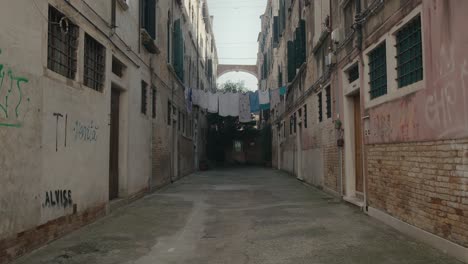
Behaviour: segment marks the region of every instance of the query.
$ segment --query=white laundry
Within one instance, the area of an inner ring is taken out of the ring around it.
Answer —
[[[271,107],[273,108],[280,103],[280,96],[279,89],[273,89],[275,90],[271,90]]]
[[[243,123],[247,123],[252,121],[251,111],[250,106],[250,98],[248,93],[243,93],[239,95],[239,121]]]
[[[219,97],[218,93],[213,93],[209,92],[208,95],[208,112],[213,113],[218,113]]]
[[[237,93],[231,93],[227,92],[229,93],[220,93],[219,96],[219,115],[222,116],[235,116],[233,117],[239,116],[239,94]]]
[[[203,109],[207,109],[208,107],[208,93],[204,91],[200,90],[199,97],[199,106]]]
[[[265,105],[270,103],[269,92],[269,90],[264,90],[262,91],[263,90],[259,91],[259,101],[260,105]]]
[[[200,90],[198,89],[193,89],[192,92],[192,101],[193,105],[195,105],[199,106],[199,98]]]

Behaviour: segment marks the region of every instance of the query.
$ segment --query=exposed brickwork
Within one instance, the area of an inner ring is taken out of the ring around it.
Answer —
[[[324,183],[325,187],[336,192],[340,192],[339,181],[340,173],[340,169],[339,150],[337,146],[336,131],[334,127],[334,123],[329,120],[323,126],[322,141],[321,143],[322,147],[324,167]]]
[[[170,140],[171,138],[169,133],[165,133],[169,136],[164,140],[161,134],[167,130],[166,125],[162,125],[154,123],[153,126],[153,131],[154,129],[152,144],[152,175],[151,188],[157,188],[165,185],[170,183],[171,167]],[[167,116],[167,112],[165,115]]]
[[[369,205],[382,210],[399,219],[468,248],[468,140],[450,140],[422,143],[414,143],[379,145],[366,145],[368,165],[368,195]]]
[[[0,241],[0,264],[4,264],[8,263],[14,259],[23,255],[47,243],[57,239],[62,236],[88,224],[93,222],[106,214],[106,204],[104,204],[99,206],[89,209],[78,214],[64,216],[48,222],[44,224],[28,230],[19,233],[15,236],[1,240]]]

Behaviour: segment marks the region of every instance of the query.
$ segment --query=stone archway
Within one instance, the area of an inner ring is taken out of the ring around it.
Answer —
[[[217,74],[218,78],[223,75],[230,72],[243,72],[248,73],[253,75],[258,79],[257,65],[244,65],[224,64],[219,64],[217,68]]]

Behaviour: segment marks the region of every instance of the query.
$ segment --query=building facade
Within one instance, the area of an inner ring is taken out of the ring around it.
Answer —
[[[113,205],[122,204],[142,196],[146,192],[163,186],[193,172],[198,166],[198,161],[205,158],[206,113],[189,103],[190,89],[215,89],[217,58],[216,44],[206,1],[192,0],[124,0],[102,1],[78,0],[22,0],[11,2],[8,8],[1,8],[0,53],[0,140],[3,144],[0,157],[0,263],[7,263],[12,259],[57,238],[106,214]]]
[[[468,6],[464,1],[330,0],[269,0],[269,8],[262,18],[264,26],[259,38],[259,64],[263,63],[266,50],[262,41],[264,37],[271,39],[273,52],[270,71],[259,70],[266,86],[259,89],[274,89],[287,85],[287,93],[282,99],[281,104],[271,109],[273,132],[273,164],[276,168],[290,172],[305,181],[360,207],[367,213],[405,232],[413,235],[463,260],[468,261],[468,180],[466,170],[468,126],[465,108],[466,93],[465,78],[468,40],[466,34],[458,34],[464,21],[463,12]]]

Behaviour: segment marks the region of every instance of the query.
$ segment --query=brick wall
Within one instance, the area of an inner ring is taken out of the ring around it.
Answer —
[[[340,167],[339,150],[337,146],[336,130],[332,121],[328,120],[326,124],[323,125],[322,129],[323,129],[321,141],[323,155],[324,169],[324,184],[326,188],[335,192],[339,193],[341,189],[339,185],[340,179]]]
[[[44,224],[28,230],[19,233],[12,237],[0,240],[0,264],[4,264],[8,263],[14,259],[23,255],[41,246],[62,236],[83,226],[93,222],[106,214],[106,205],[104,204],[99,206],[89,209],[80,213],[64,216],[48,222]]]
[[[368,164],[367,169],[368,198],[370,206],[384,211],[389,214],[410,224],[466,247],[468,246],[468,140],[458,140],[440,141],[421,143],[409,143],[380,145],[370,145],[366,146]]]
[[[154,123],[154,129],[152,144],[152,179],[151,188],[157,188],[163,186],[170,183],[171,167],[171,163],[170,140],[169,133],[163,134],[164,130],[169,130],[164,126],[158,126],[158,124]],[[167,138],[163,139],[163,136],[168,136]]]

